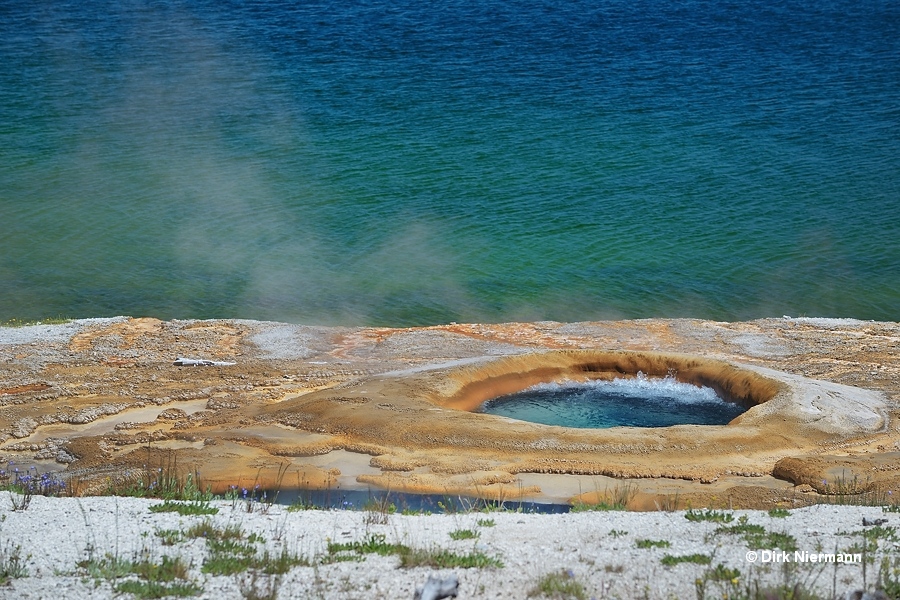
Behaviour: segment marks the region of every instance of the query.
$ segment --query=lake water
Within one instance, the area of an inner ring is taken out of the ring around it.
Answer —
[[[319,324],[417,325],[443,322],[673,317],[733,320],[786,314],[900,320],[900,3],[889,0],[719,2],[682,0],[384,2],[101,1],[93,2],[4,0],[0,13],[0,319],[128,315],[167,318],[255,318]]]

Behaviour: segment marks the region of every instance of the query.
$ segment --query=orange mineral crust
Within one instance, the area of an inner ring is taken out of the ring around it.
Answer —
[[[804,504],[838,490],[837,482],[855,481],[855,494],[898,484],[900,365],[900,324],[836,319],[789,318],[727,323],[692,320],[654,320],[572,323],[455,324],[420,328],[334,328],[233,320],[168,322],[123,317],[0,329],[0,456],[44,470],[63,470],[79,493],[106,493],[118,486],[141,485],[161,470],[194,478],[217,493],[240,487],[323,489],[333,487],[478,495],[485,498],[601,502],[619,493],[633,509],[664,508],[677,498],[699,505],[763,506]],[[711,387],[721,396],[749,409],[725,426],[683,425],[661,428],[618,427],[596,430],[549,426],[472,412],[486,400],[544,382],[628,378],[640,374]],[[175,366],[179,357],[196,366]]]

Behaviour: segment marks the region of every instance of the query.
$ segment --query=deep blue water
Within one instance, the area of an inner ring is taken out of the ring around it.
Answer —
[[[540,384],[517,393],[499,397],[483,404],[479,412],[543,424],[579,428],[606,428],[620,426],[647,427],[664,427],[683,424],[710,425],[724,425],[746,411],[746,407],[720,399],[712,389],[679,382],[673,379],[653,379],[639,376],[635,379],[621,379],[583,383],[560,383]]]
[[[413,325],[452,321],[688,317],[731,320],[788,314],[898,320],[900,312],[900,3],[884,0],[626,1],[265,2],[3,1],[0,13],[0,319],[131,314],[173,318],[243,317],[323,324]]]

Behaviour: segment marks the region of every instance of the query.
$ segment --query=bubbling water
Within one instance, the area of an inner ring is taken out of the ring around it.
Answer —
[[[478,412],[549,425],[582,428],[606,428],[618,426],[647,427],[663,427],[682,424],[723,425],[745,412],[746,407],[721,399],[713,389],[680,382],[673,377],[649,378],[640,373],[634,378],[605,381],[548,383],[538,384],[520,392],[495,398],[484,403]]]

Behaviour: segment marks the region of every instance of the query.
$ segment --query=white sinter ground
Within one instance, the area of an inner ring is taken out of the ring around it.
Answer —
[[[385,515],[370,511],[287,511],[283,505],[249,512],[243,502],[214,501],[220,512],[212,516],[181,516],[176,513],[151,513],[149,507],[161,501],[115,497],[69,498],[34,497],[27,510],[13,511],[10,493],[0,491],[0,562],[5,567],[18,547],[28,573],[0,588],[0,598],[67,599],[127,597],[113,591],[120,581],[95,580],[76,565],[89,557],[117,556],[128,560],[147,556],[158,563],[163,555],[180,556],[191,565],[189,579],[203,589],[199,597],[226,600],[248,597],[249,575],[213,576],[201,572],[209,551],[205,539],[188,539],[164,546],[159,530],[184,530],[209,518],[217,527],[239,526],[247,536],[256,532],[264,541],[252,542],[258,554],[287,551],[307,557],[317,566],[295,566],[278,581],[278,598],[373,599],[410,599],[431,574],[460,577],[460,598],[525,598],[544,575],[566,572],[565,578],[583,585],[587,598],[696,598],[695,581],[707,578],[707,597],[722,597],[732,583],[712,580],[717,565],[741,571],[736,585],[802,584],[828,599],[863,587],[864,576],[871,591],[883,558],[900,561],[900,546],[888,528],[900,526],[900,512],[885,512],[879,507],[817,506],[791,511],[788,517],[776,518],[763,511],[727,511],[735,519],[725,526],[738,525],[742,517],[768,531],[793,535],[799,550],[811,554],[856,551],[862,546],[863,519],[888,519],[879,531],[878,550],[864,572],[863,564],[798,562],[795,553],[781,554],[776,547],[754,547],[737,534],[715,533],[722,523],[688,521],[685,511],[645,513],[617,512],[584,512],[559,515],[540,515],[495,512],[440,515],[388,515],[385,523],[376,523]],[[361,560],[326,563],[327,543],[362,541],[373,535],[420,550],[444,549],[461,555],[477,552],[502,560],[503,568],[400,568],[398,556],[364,555]],[[678,557],[693,554],[711,556],[710,566],[687,563],[665,566],[661,560],[667,555]],[[452,540],[450,533],[464,528],[478,532],[476,539]],[[670,547],[638,548],[637,540],[669,541]],[[255,581],[259,592],[269,583],[267,575]],[[749,551],[757,551],[755,563],[748,560]],[[782,562],[762,562],[777,556]]]

